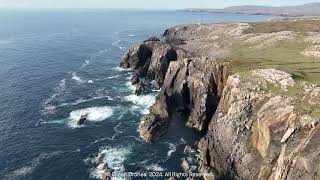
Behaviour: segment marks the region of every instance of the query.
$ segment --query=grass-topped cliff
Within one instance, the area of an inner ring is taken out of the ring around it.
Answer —
[[[173,119],[185,122],[186,126],[202,132],[203,136],[198,143],[198,169],[189,169],[188,163],[194,162],[191,157],[187,157],[182,161],[186,172],[198,171],[206,174],[205,179],[223,178],[240,179],[319,179],[320,169],[319,141],[320,137],[320,85],[320,19],[292,19],[284,21],[253,23],[238,23],[182,25],[171,28],[165,31],[163,40],[156,38],[151,38],[133,47],[125,54],[120,66],[133,70],[132,84],[137,85],[136,95],[147,93],[150,87],[161,88],[154,105],[150,107],[150,112],[143,118],[139,128],[141,138],[147,142],[154,142],[166,133]]]

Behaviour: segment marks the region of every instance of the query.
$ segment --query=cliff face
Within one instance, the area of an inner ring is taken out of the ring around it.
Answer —
[[[153,142],[166,133],[171,119],[177,115],[185,120],[187,126],[197,129],[205,134],[198,144],[199,155],[198,166],[199,172],[211,174],[203,178],[208,179],[227,177],[238,179],[319,179],[320,168],[319,164],[320,134],[318,130],[320,90],[319,85],[302,80],[294,80],[297,75],[274,69],[275,68],[262,62],[248,66],[249,52],[242,56],[245,46],[261,51],[266,51],[280,45],[285,41],[297,41],[298,32],[293,31],[265,32],[258,32],[261,25],[239,23],[234,24],[188,25],[174,27],[165,31],[163,40],[151,38],[133,47],[125,54],[120,66],[126,68],[131,68],[134,72],[131,82],[137,86],[138,94],[145,93],[144,89],[151,87],[161,88],[154,105],[150,107],[150,113],[143,117],[139,130],[141,138],[148,142]],[[285,64],[274,66],[279,69],[286,69]],[[306,58],[299,50],[300,58]],[[287,57],[280,53],[279,57]],[[255,59],[265,58],[262,56]]]
[[[319,127],[317,126],[319,119],[303,113],[298,113],[294,103],[297,97],[287,97],[280,95],[276,95],[267,91],[269,73],[275,74],[272,69],[265,69],[266,76],[259,77],[255,71],[249,73],[249,77],[244,77],[238,74],[229,76],[219,105],[217,110],[209,125],[209,129],[205,137],[201,139],[199,144],[200,158],[200,170],[203,172],[215,172],[220,175],[229,176],[238,179],[319,179],[319,168],[318,161],[312,157],[319,157],[319,143],[313,143],[319,140]],[[288,86],[286,82],[294,82],[290,76],[284,76],[289,78],[281,78],[277,81],[273,82],[275,86]]]

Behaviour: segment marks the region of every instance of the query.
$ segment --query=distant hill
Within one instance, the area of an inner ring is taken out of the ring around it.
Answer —
[[[191,9],[186,9],[183,11],[194,12],[203,12],[222,13],[226,13],[247,14],[265,15],[286,16],[320,16],[320,3],[308,3],[310,4],[306,4],[298,6],[287,6],[279,7],[259,6],[248,6],[250,5],[242,6],[235,6],[222,9],[196,9],[190,8]]]

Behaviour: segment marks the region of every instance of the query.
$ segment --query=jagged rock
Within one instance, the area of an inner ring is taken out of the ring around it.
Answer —
[[[101,175],[102,175],[102,179],[105,180],[111,180],[112,174],[114,170],[113,169],[109,167],[107,163],[105,163],[103,169],[104,170]]]
[[[302,99],[287,95],[291,89],[300,86],[288,73],[273,69],[257,69],[252,71],[237,73],[229,70],[228,57],[237,58],[225,55],[231,54],[230,47],[236,42],[240,41],[261,48],[265,48],[275,45],[284,40],[295,40],[298,34],[292,31],[285,31],[281,30],[270,33],[253,33],[256,29],[245,23],[226,24],[184,25],[174,27],[167,30],[164,35],[166,40],[160,41],[151,39],[144,42],[135,49],[130,49],[123,61],[121,66],[132,68],[137,77],[146,77],[146,84],[154,80],[161,89],[154,104],[149,108],[149,114],[144,116],[139,127],[140,135],[146,142],[153,142],[166,133],[171,118],[179,116],[186,121],[186,125],[197,129],[206,135],[198,142],[199,160],[198,172],[206,173],[205,180],[222,179],[246,179],[250,180],[261,179],[299,179],[304,178],[319,179],[319,143],[320,133],[318,124],[319,119],[312,116],[313,108],[319,104],[319,87],[309,86],[300,91],[306,93],[300,94]],[[177,59],[168,61],[166,55],[170,49],[174,49]],[[298,108],[303,103],[311,104],[312,108],[306,109]],[[272,86],[281,87],[279,91]],[[149,51],[144,51],[146,46]],[[267,89],[270,84],[271,89]]]
[[[259,34],[252,37],[244,41],[247,43],[254,45],[257,49],[266,48],[273,46],[277,43],[284,40],[291,40],[295,39],[297,35],[293,32],[289,31],[279,31],[281,32],[265,33]]]
[[[169,118],[167,103],[167,100],[165,96],[158,96],[154,105],[150,107],[150,113],[145,116],[142,121],[139,127],[140,136],[147,142],[153,142],[153,141],[161,136],[167,131]]]
[[[145,65],[149,58],[151,58],[152,54],[153,48],[159,44],[161,42],[155,41],[147,41],[142,43],[141,43],[130,48],[124,55],[121,64],[120,62],[120,67],[127,68],[129,68],[133,70],[141,70]]]
[[[137,69],[141,67],[145,64],[146,60],[151,57],[152,51],[144,44],[140,44],[135,46],[131,49],[124,55],[123,60],[120,65],[121,67],[126,68]]]
[[[184,149],[184,154],[189,155],[191,155],[195,153],[195,152],[194,148],[193,150],[191,146],[187,145],[186,145]]]
[[[156,81],[156,86],[160,88],[162,85],[170,62],[173,61],[177,60],[177,54],[173,47],[171,45],[165,44],[156,48],[153,52],[151,59],[151,61],[148,72],[148,78]]]
[[[286,179],[292,170],[296,169],[297,164],[292,164],[299,155],[307,150],[309,146],[314,148],[309,148],[310,152],[315,152],[316,146],[309,143],[313,139],[318,137],[312,134],[313,130],[307,129],[303,131],[298,131],[296,125],[300,118],[297,116],[292,98],[274,95],[264,91],[258,90],[260,85],[254,78],[243,78],[239,75],[234,75],[229,77],[225,87],[217,110],[210,123],[206,136],[201,139],[198,146],[199,150],[200,168],[200,172],[211,172],[217,174],[221,177],[228,176],[235,179]],[[305,136],[305,132],[311,135],[301,139],[296,137]],[[299,172],[302,177],[310,174]],[[260,81],[267,81],[269,75],[264,79]],[[311,177],[316,179],[316,174]],[[282,148],[285,143],[286,149]],[[313,122],[306,120],[305,123],[309,122]],[[295,174],[291,177],[297,177]],[[277,161],[277,165],[273,164]],[[277,169],[274,173],[273,169]]]
[[[191,168],[189,162],[184,158],[181,159],[182,163],[181,165],[185,172],[189,172]]]
[[[259,76],[265,80],[266,80],[271,83],[278,84],[284,89],[286,90],[288,86],[293,86],[295,85],[295,81],[293,79],[291,74],[281,71],[274,69],[259,69],[255,71],[254,70],[254,75],[255,73],[258,77]]]
[[[97,166],[98,165],[99,165],[105,162],[104,161],[105,154],[99,154],[96,158],[96,162],[95,160]]]
[[[316,126],[319,122],[320,121],[319,118],[314,118],[308,115],[303,115],[299,120],[299,124],[300,128],[311,128]]]
[[[140,79],[137,74],[134,74],[131,79],[130,82],[131,80],[132,85],[138,84],[140,81]]]
[[[143,82],[139,82],[136,87],[135,92],[135,94],[139,96],[140,95],[145,91],[145,84]]]
[[[216,81],[219,86],[224,84],[221,76],[226,73],[217,71],[226,70],[212,60],[208,59],[200,59],[194,60],[195,64],[190,58],[178,61],[172,61],[170,64],[166,74],[164,82],[155,104],[156,107],[161,107],[161,111],[165,111],[166,117],[164,118],[157,118],[162,112],[158,112],[150,111],[150,115],[146,115],[149,118],[145,118],[140,129],[144,132],[139,134],[144,138],[149,140],[160,138],[153,135],[162,135],[165,133],[169,123],[170,117],[174,114],[182,114],[186,120],[186,124],[191,127],[198,129],[200,131],[205,130],[208,123],[215,111],[219,97],[217,90],[221,88],[217,86]],[[155,128],[149,128],[155,124],[162,125],[161,128],[156,128],[157,132],[145,133],[149,130],[154,132]],[[207,73],[202,69],[211,69],[213,73]],[[160,130],[164,132],[159,133]],[[159,123],[155,123],[159,120]],[[148,137],[143,137],[145,135]]]
[[[150,37],[146,40],[142,42],[155,41],[160,41],[160,39],[156,37],[152,36],[154,37]]]

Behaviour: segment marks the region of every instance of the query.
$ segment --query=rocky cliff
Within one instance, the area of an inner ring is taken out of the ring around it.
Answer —
[[[313,26],[319,26],[319,20],[294,21],[272,22],[252,24],[243,23],[225,24],[184,25],[171,28],[165,31],[163,40],[156,38],[151,38],[133,47],[125,54],[120,66],[124,68],[131,68],[134,73],[131,82],[137,86],[136,94],[147,93],[150,87],[161,89],[154,105],[150,107],[149,113],[143,117],[139,130],[141,138],[148,142],[154,142],[167,132],[168,126],[172,117],[178,116],[185,120],[186,126],[197,129],[205,134],[198,144],[198,171],[207,174],[204,179],[224,178],[239,179],[320,179],[320,149],[319,112],[320,88],[317,81],[318,77],[319,60],[317,56],[310,57],[303,53],[305,48],[316,46],[314,41],[310,42],[310,37],[320,36]]]

